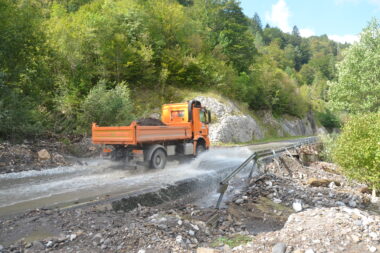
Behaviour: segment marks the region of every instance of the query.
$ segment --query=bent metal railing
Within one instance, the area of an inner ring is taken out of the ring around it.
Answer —
[[[280,148],[275,150],[273,149],[269,149],[255,152],[250,156],[239,166],[235,169],[227,176],[221,181],[218,189],[218,193],[220,193],[216,206],[216,209],[220,209],[220,206],[224,195],[229,185],[229,181],[236,175],[244,169],[247,165],[253,161],[252,168],[248,176],[249,180],[252,176],[254,171],[257,167],[261,160],[266,158],[273,157],[273,160],[277,162],[276,157],[280,154],[284,152],[290,154],[289,149],[295,149],[298,147],[305,145],[313,144],[317,142],[317,137],[309,137],[300,140],[291,145]]]

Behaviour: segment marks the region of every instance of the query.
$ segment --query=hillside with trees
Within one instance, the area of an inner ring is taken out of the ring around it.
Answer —
[[[106,120],[115,124],[126,124],[133,118],[142,116],[163,103],[182,101],[187,92],[201,92],[213,91],[239,102],[244,103],[252,110],[269,110],[278,115],[286,114],[302,116],[312,109],[320,118],[321,122],[332,128],[336,125],[333,116],[326,108],[328,87],[326,82],[337,80],[336,64],[342,57],[342,51],[349,46],[330,41],[326,35],[302,38],[296,25],[290,35],[275,27],[264,26],[257,13],[253,18],[245,16],[237,0],[120,0],[116,1],[94,0],[64,0],[50,1],[38,0],[22,1],[0,0],[0,121],[0,139],[14,139],[50,134],[83,134],[89,131],[91,121]],[[97,109],[108,113],[111,118],[101,119],[103,113],[96,113]]]

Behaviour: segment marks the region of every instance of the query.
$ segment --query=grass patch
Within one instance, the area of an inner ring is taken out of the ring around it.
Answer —
[[[264,213],[268,212],[269,210],[272,214],[273,210],[280,211],[288,211],[286,212],[291,213],[295,212],[290,208],[282,204],[279,204],[272,201],[272,200],[265,197],[260,197],[257,204],[254,206],[258,209]]]
[[[252,241],[252,238],[246,235],[235,235],[226,237],[221,237],[217,238],[214,242],[212,242],[210,246],[212,247],[216,247],[224,245],[227,245],[232,248],[245,244]]]
[[[212,146],[228,147],[241,146],[257,144],[263,144],[271,142],[282,141],[298,139],[306,138],[310,136],[288,136],[286,137],[272,137],[266,138],[259,140],[253,140],[249,142],[239,143],[224,143],[218,142],[212,143]]]

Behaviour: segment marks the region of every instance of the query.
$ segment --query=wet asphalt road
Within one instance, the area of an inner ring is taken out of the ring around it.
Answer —
[[[268,149],[276,149],[297,142],[293,141],[284,141],[240,147],[228,148],[215,148],[194,159],[188,159],[184,162],[170,161],[164,170],[150,170],[142,168],[135,170],[126,169],[123,164],[103,159],[94,159],[82,160],[82,165],[78,164],[71,166],[61,167],[40,171],[27,171],[0,175],[0,216],[22,212],[30,209],[41,208],[66,207],[78,204],[89,203],[125,195],[158,187],[181,180],[208,175],[216,176],[239,165],[254,151]]]

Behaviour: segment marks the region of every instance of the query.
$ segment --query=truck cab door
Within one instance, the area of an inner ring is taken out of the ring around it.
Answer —
[[[206,112],[207,113],[203,108],[193,108],[193,120],[194,136],[196,135],[207,136],[208,134],[207,116]]]

